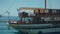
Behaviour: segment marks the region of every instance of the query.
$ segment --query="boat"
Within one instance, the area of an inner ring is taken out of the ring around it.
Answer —
[[[23,8],[19,8],[18,14],[20,18],[20,20],[16,21],[10,21],[10,26],[19,31],[26,32],[24,33],[34,34],[32,33],[36,34],[40,32],[40,34],[42,30],[45,30],[43,31],[48,30],[47,32],[56,32],[55,29],[56,27],[56,30],[60,31],[57,29],[60,28],[60,19],[59,15],[60,17],[59,11],[60,13],[60,9],[50,9],[38,8],[31,8],[21,7]],[[32,10],[30,13],[29,14],[27,10]],[[32,11],[34,12],[32,13],[31,14]],[[24,17],[24,21],[23,19]],[[22,12],[21,13],[21,11],[22,11]]]
[[[60,30],[57,29],[60,29],[60,9],[46,9],[46,0],[45,1],[45,8],[38,8],[26,7],[22,7],[18,9],[17,8],[18,13],[18,17],[20,17],[20,20],[16,21],[11,21],[10,19],[9,24],[9,25],[20,32],[26,33],[29,34],[37,34],[48,33],[55,32],[59,32]]]

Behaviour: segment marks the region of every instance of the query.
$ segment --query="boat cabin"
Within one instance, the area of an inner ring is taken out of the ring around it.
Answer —
[[[60,9],[50,9],[38,8],[26,8],[22,7],[24,8],[19,8],[18,11],[18,15],[20,18],[20,20],[16,22],[19,23],[28,23],[31,24],[29,23],[33,24],[46,23],[51,23],[60,22]]]

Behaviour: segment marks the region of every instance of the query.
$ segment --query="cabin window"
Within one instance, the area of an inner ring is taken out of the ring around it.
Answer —
[[[50,12],[48,13],[52,13],[52,9],[47,10]]]
[[[52,10],[52,13],[57,13],[57,11],[56,10]]]
[[[40,10],[40,13],[44,13],[44,11],[42,10]]]
[[[52,13],[55,13],[55,10],[52,10]]]
[[[45,10],[45,13],[48,13],[48,10]]]
[[[35,13],[39,13],[39,11],[37,10],[35,10]]]
[[[55,17],[55,21],[60,21],[60,17]]]
[[[55,12],[56,13],[57,13],[56,9]]]
[[[60,10],[56,10],[58,14],[59,12],[60,14]]]

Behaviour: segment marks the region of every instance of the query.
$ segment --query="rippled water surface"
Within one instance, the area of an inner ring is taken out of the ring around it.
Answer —
[[[15,33],[19,32],[11,27],[10,28],[9,30],[8,27],[6,23],[4,22],[5,23],[1,22],[0,23],[0,34],[17,34]]]

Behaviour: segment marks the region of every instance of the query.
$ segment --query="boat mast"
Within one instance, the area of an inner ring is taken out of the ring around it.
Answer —
[[[44,0],[44,1],[45,6],[44,4],[45,8],[46,10],[46,0]]]
[[[44,12],[46,12],[46,0],[44,0],[44,10],[45,8]],[[47,12],[45,16],[47,17]]]

